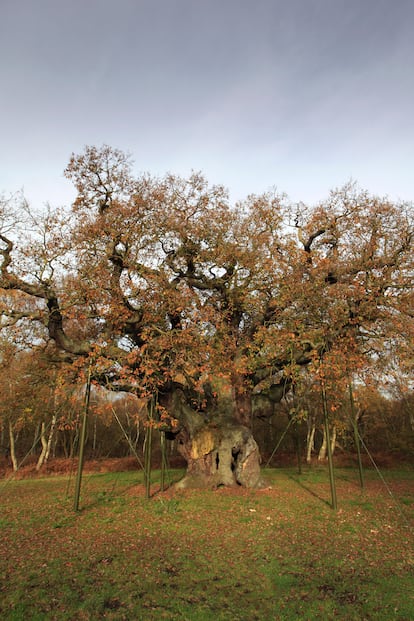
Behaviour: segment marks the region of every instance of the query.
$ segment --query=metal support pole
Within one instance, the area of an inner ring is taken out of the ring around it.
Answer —
[[[334,473],[333,457],[332,452],[330,436],[329,425],[329,420],[327,404],[327,399],[324,379],[322,376],[321,381],[321,391],[322,395],[323,407],[325,430],[327,445],[328,461],[330,484],[331,493],[332,509],[337,510],[337,502],[336,487]]]
[[[165,432],[161,430],[160,434],[160,438],[161,458],[161,478],[160,487],[161,491],[165,491],[165,478],[166,460],[166,456],[165,451],[166,453],[165,438]]]
[[[151,464],[152,442],[153,415],[154,401],[152,397],[150,404],[148,425],[146,430],[145,439],[144,462],[144,474],[146,497],[148,499],[150,498],[151,480]]]
[[[356,409],[354,400],[352,384],[351,380],[349,380],[348,387],[349,387],[349,391],[351,410],[351,415],[354,435],[354,439],[357,452],[359,475],[361,489],[364,489],[365,486],[364,481],[364,476],[362,463],[360,443],[360,439],[358,429]]]
[[[84,408],[82,420],[80,437],[79,458],[77,475],[75,488],[74,511],[79,511],[79,501],[83,468],[84,456],[84,449],[86,436],[87,420],[90,399],[91,379],[91,364],[89,364],[88,374],[86,387]]]

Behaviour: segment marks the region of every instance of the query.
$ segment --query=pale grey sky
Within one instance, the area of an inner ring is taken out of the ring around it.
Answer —
[[[370,191],[395,198],[414,199],[414,0],[70,0],[0,0],[0,191],[13,192],[23,187],[29,200],[37,207],[48,200],[53,205],[68,203],[73,197],[72,187],[62,174],[72,151],[80,152],[85,144],[108,144],[132,153],[136,170],[160,174],[170,171],[185,175],[193,169],[202,170],[210,181],[226,185],[234,199],[275,186],[293,199],[311,203],[325,197],[330,189],[353,178]]]

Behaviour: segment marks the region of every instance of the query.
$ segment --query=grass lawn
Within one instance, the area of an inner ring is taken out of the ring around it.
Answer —
[[[73,511],[74,479],[60,477],[0,482],[0,618],[4,621],[115,619],[136,620],[167,619],[185,621],[331,619],[389,621],[414,619],[414,471],[385,471],[386,487],[373,471],[366,472],[366,491],[360,490],[356,471],[337,469],[338,512],[330,509],[328,473],[324,467],[315,467],[298,476],[294,469],[264,470],[267,487],[262,490],[226,489],[159,493],[145,500],[142,472],[84,475],[79,514]],[[182,473],[171,473],[177,479]]]

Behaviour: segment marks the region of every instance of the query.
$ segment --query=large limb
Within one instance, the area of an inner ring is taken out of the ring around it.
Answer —
[[[0,238],[4,246],[0,251],[3,260],[0,269],[0,287],[6,291],[19,291],[31,297],[43,300],[45,304],[46,318],[38,312],[29,316],[33,320],[38,320],[42,319],[48,330],[49,335],[56,343],[58,347],[74,355],[85,355],[90,351],[90,346],[88,342],[84,340],[76,340],[69,337],[65,332],[63,325],[63,319],[57,295],[49,283],[41,280],[30,282],[19,277],[9,270],[12,260],[11,254],[13,250],[13,242],[0,233]],[[20,312],[12,310],[6,313],[17,320]],[[26,317],[30,315],[23,313]]]

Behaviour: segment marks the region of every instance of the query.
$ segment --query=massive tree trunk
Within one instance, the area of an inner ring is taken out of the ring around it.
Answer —
[[[234,410],[233,414],[235,419],[241,424],[251,429],[252,425],[252,393],[250,389],[245,386],[240,378],[233,378],[232,395],[234,406]]]
[[[184,394],[178,390],[173,394],[172,405],[174,415],[178,418],[180,427],[176,435],[178,450],[187,462],[187,472],[184,478],[177,484],[178,488],[231,486],[256,487],[260,485],[260,456],[258,447],[249,428],[239,422],[233,412],[216,412],[210,421],[207,412],[200,413],[194,410],[187,403]]]

